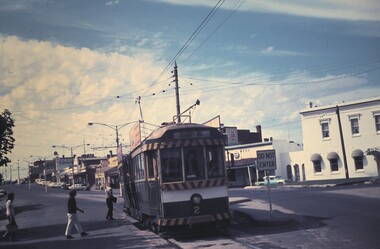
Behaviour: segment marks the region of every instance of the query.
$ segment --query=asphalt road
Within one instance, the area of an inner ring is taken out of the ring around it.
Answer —
[[[91,234],[87,237],[82,238],[77,234],[73,234],[76,238],[72,240],[66,240],[64,233],[67,221],[66,206],[68,191],[49,188],[47,194],[44,187],[32,185],[32,190],[28,190],[28,185],[14,186],[6,186],[7,191],[15,192],[16,219],[20,228],[17,242],[0,242],[0,248],[15,249],[13,248],[39,249],[52,248],[57,249],[68,248],[72,249],[79,248],[185,248],[252,248],[256,249],[313,248],[335,249],[380,248],[380,185],[362,185],[332,187],[328,188],[272,188],[271,197],[273,209],[291,216],[293,221],[285,224],[273,226],[265,226],[258,224],[248,216],[238,215],[234,217],[229,234],[222,235],[205,233],[192,236],[176,236],[166,239],[146,230],[141,230],[135,226],[134,220],[125,215],[122,209],[122,201],[120,197],[115,207],[115,221],[109,221],[105,219],[107,209],[102,191],[79,191],[77,197],[78,206],[85,210],[84,214],[79,213],[79,218],[84,228]],[[252,202],[240,203],[254,209],[269,208],[267,191],[264,187],[246,190],[239,188],[229,190],[229,196],[234,197],[244,197],[252,199]],[[6,223],[5,217],[0,218],[0,232]],[[2,201],[0,206],[4,207],[6,201]]]
[[[271,191],[271,198],[273,209],[278,210],[292,217],[294,221],[286,225],[269,227],[256,225],[246,226],[241,225],[234,228],[255,236],[248,240],[258,248],[319,248],[330,249],[342,248],[346,249],[369,248],[371,249],[380,248],[380,185],[376,185],[358,184],[359,185],[339,186],[324,188],[273,188]],[[254,200],[256,207],[261,207],[266,206],[269,210],[268,197],[268,191],[264,188],[250,190],[230,189],[229,194],[231,196],[246,197]]]
[[[76,238],[68,241],[64,235],[67,222],[67,205],[68,191],[59,189],[48,189],[48,193],[45,193],[45,188],[41,186],[32,185],[32,190],[28,190],[28,185],[22,185],[16,186],[12,186],[1,186],[7,190],[7,192],[15,192],[15,206],[16,220],[19,226],[16,242],[0,242],[0,248],[14,249],[14,248],[37,249],[92,248],[90,249],[106,248],[179,248],[159,236],[148,231],[144,231],[140,230],[133,225],[134,220],[126,216],[122,210],[122,199],[120,198],[115,206],[114,217],[117,220],[112,221],[106,220],[106,216],[107,208],[105,202],[105,194],[101,191],[78,191],[77,196],[77,205],[86,212],[77,214],[84,229],[90,234],[83,238],[76,234],[72,235]],[[5,217],[1,217],[0,224],[0,231],[4,231],[6,222]],[[5,207],[5,201],[1,201],[1,207]],[[74,227],[73,232],[76,231]]]

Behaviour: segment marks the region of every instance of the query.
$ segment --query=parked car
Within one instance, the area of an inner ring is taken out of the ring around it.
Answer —
[[[263,179],[263,181],[259,181],[255,183],[255,185],[262,186],[267,185],[268,183],[268,177],[269,177],[269,184],[272,185],[284,185],[285,183],[285,181],[281,176],[264,176]]]
[[[71,184],[69,184],[63,183],[61,187],[61,189],[63,189],[68,190],[71,186]]]
[[[68,190],[69,189],[82,190],[90,190],[90,188],[91,186],[83,184],[76,184],[69,186]]]

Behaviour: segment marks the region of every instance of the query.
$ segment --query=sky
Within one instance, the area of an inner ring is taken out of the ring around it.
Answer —
[[[224,125],[256,131],[256,125],[262,125],[263,138],[283,139],[302,144],[302,131],[300,111],[310,101],[319,106],[372,97],[380,96],[380,0],[320,0],[310,1],[288,0],[229,0],[223,1],[181,0],[0,0],[0,110],[9,109],[15,121],[14,133],[15,147],[10,155],[14,179],[19,166],[21,176],[26,176],[28,163],[43,158],[52,158],[55,151],[60,155],[70,156],[72,147],[73,154],[91,153],[104,157],[111,149],[115,152],[115,127],[143,119],[149,132],[162,123],[172,121],[176,111],[175,87],[172,72],[176,60],[178,71],[181,112],[200,99],[200,103],[191,113],[191,122],[202,123],[218,115]],[[120,143],[129,145],[129,131],[133,124],[129,124],[119,129]],[[106,124],[111,127],[97,124],[88,127],[89,122]]]

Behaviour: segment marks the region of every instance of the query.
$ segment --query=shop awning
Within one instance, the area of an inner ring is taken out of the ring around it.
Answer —
[[[329,154],[328,152],[327,159],[329,160],[338,159],[339,157],[337,153],[335,152],[330,152]]]
[[[359,149],[355,149],[351,154],[352,157],[355,158],[359,157],[363,157],[364,155],[363,151]]]
[[[321,154],[316,153],[314,154],[312,154],[310,160],[314,162],[315,161],[321,161],[322,159],[320,155]]]

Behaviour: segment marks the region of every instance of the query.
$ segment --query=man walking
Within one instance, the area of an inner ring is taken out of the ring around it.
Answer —
[[[78,219],[76,212],[77,210],[83,213],[85,212],[77,206],[75,197],[76,195],[76,190],[71,190],[69,193],[68,203],[67,204],[68,210],[67,214],[68,218],[68,222],[65,233],[67,239],[71,239],[74,238],[71,234],[72,227],[75,225],[76,228],[82,237],[88,235],[83,229]]]
[[[113,215],[113,204],[115,196],[114,198],[112,190],[113,189],[109,186],[107,186],[105,191],[106,193],[106,202],[108,210],[106,217],[106,219],[113,220],[114,220]]]
[[[6,209],[6,213],[9,223],[7,226],[7,230],[5,234],[3,236],[4,239],[8,237],[9,236],[10,241],[15,241],[15,233],[18,227],[17,226],[15,219],[14,204],[13,206],[14,197],[14,193],[9,193],[7,196]]]

